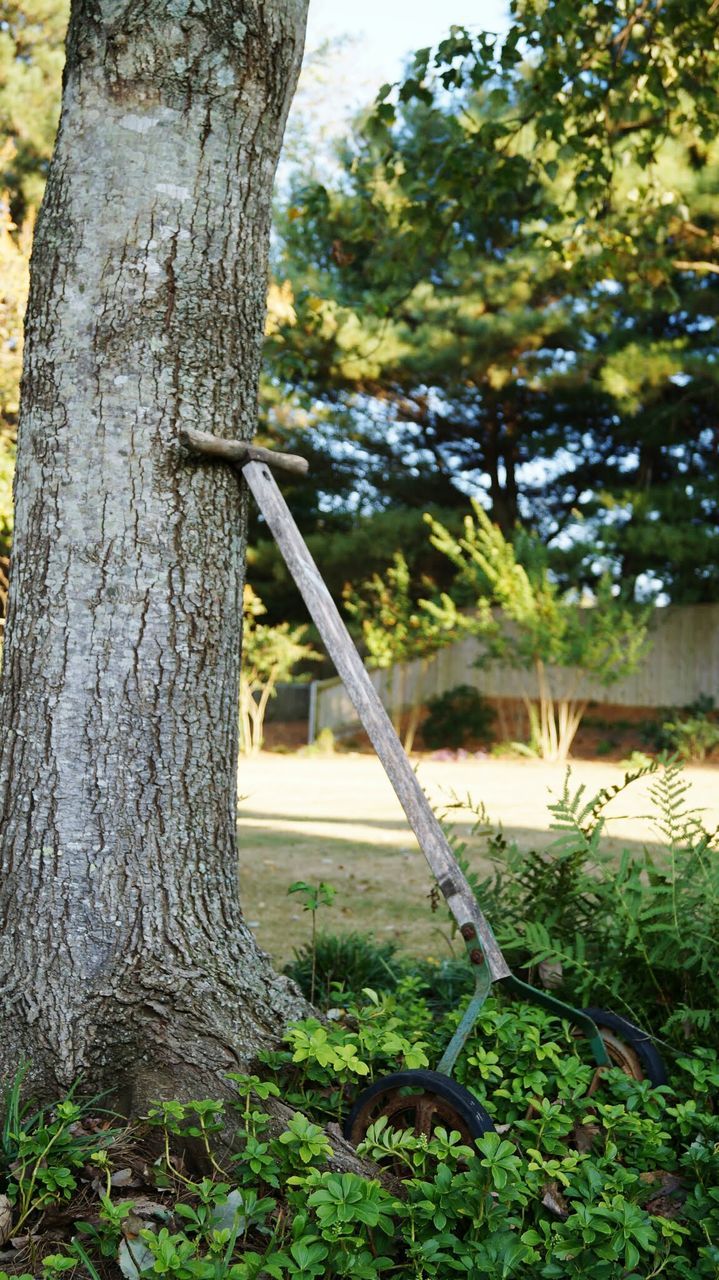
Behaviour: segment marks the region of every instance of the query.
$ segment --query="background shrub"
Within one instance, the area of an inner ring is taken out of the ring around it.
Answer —
[[[463,683],[427,701],[428,714],[422,724],[421,731],[425,745],[430,749],[463,747],[468,741],[477,740],[487,742],[491,741],[496,713],[477,689]]]
[[[322,1007],[330,1007],[343,997],[359,996],[365,987],[388,992],[394,990],[405,968],[396,955],[397,945],[391,941],[377,942],[371,934],[352,932],[338,934],[324,932],[318,933],[315,944],[315,1002]],[[314,953],[310,942],[295,951],[294,957],[285,967],[284,972],[298,983],[304,995],[310,999]]]
[[[674,753],[684,761],[703,762],[719,747],[719,725],[714,708],[714,699],[703,694],[692,704],[673,714],[672,718],[665,721],[662,726],[662,746]]]

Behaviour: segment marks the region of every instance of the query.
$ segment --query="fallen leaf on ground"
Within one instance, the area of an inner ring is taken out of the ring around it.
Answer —
[[[152,1252],[144,1241],[135,1239],[130,1242],[124,1238],[120,1244],[118,1252],[118,1266],[126,1280],[139,1280],[142,1274],[147,1272],[153,1268],[155,1259]]]
[[[666,1170],[657,1170],[640,1173],[640,1180],[651,1186],[653,1194],[650,1199],[645,1202],[645,1209],[649,1214],[671,1219],[679,1216],[686,1197],[686,1187],[681,1177]]]
[[[572,1138],[574,1146],[578,1152],[583,1153],[589,1152],[592,1148],[595,1141],[600,1132],[600,1127],[595,1124],[578,1124],[574,1127]]]
[[[113,1187],[137,1187],[142,1184],[135,1175],[132,1169],[128,1167],[116,1171],[111,1175],[110,1182]]]
[[[546,990],[553,990],[562,986],[563,982],[563,969],[560,961],[552,960],[546,960],[540,962],[538,966],[538,973],[541,984]]]
[[[567,1219],[569,1215],[569,1207],[567,1201],[560,1191],[558,1183],[551,1182],[545,1185],[542,1203],[547,1209],[557,1217],[563,1220]]]

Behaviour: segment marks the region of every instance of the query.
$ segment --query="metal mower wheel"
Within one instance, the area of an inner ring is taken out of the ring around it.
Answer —
[[[386,1116],[391,1126],[397,1129],[409,1129],[428,1138],[437,1126],[459,1131],[463,1142],[473,1145],[475,1139],[492,1130],[494,1126],[488,1114],[469,1091],[449,1077],[434,1071],[417,1069],[402,1071],[380,1079],[363,1091],[357,1099],[344,1125],[344,1134],[355,1146],[363,1139],[370,1125],[382,1116]]]
[[[583,1010],[596,1024],[612,1065],[618,1067],[628,1076],[638,1081],[647,1080],[654,1085],[665,1085],[668,1080],[666,1067],[649,1034],[622,1017],[610,1011],[592,1007]]]

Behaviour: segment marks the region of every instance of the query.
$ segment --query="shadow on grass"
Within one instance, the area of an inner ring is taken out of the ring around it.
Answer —
[[[238,837],[243,844],[248,837],[263,842],[291,843],[293,837],[304,841],[357,850],[366,849],[388,856],[416,846],[415,837],[406,821],[366,818],[355,815],[351,817],[336,817],[314,815],[265,813],[258,811],[240,810],[238,817]],[[514,842],[524,851],[546,850],[562,833],[545,827],[500,826],[496,824],[492,831],[501,832],[507,841]],[[600,846],[607,852],[629,851],[637,854],[646,847],[657,848],[662,842],[635,840],[611,833],[611,818]],[[473,822],[457,820],[448,824],[454,834],[462,841],[468,843],[471,852],[478,853],[484,862],[490,862],[486,852],[487,839],[482,836],[472,836]],[[370,828],[402,835],[402,841],[379,841],[376,845],[370,840],[333,834],[329,829],[335,826],[355,826],[360,830]]]

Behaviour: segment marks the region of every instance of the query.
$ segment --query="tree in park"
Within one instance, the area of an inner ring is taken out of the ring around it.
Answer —
[[[276,269],[291,284],[293,309],[269,338],[271,395],[265,398],[268,429],[299,447],[340,458],[339,483],[320,459],[315,471],[323,501],[309,520],[351,516],[341,490],[352,469],[366,508],[423,507],[428,499],[458,511],[471,490],[484,489],[492,518],[509,535],[517,519],[553,543],[553,567],[564,579],[594,585],[605,571],[640,594],[644,575],[659,581],[673,601],[716,599],[719,517],[713,483],[716,295],[719,163],[715,83],[719,59],[719,24],[707,0],[643,4],[516,1],[509,33],[500,38],[455,27],[436,50],[419,50],[400,85],[386,87],[343,145],[337,180],[310,181],[300,172],[281,219],[284,247]]]
[[[34,243],[17,464],[15,531],[2,686],[0,757],[0,1074],[29,1059],[36,1091],[53,1094],[82,1075],[87,1087],[109,1086],[130,1111],[160,1093],[198,1096],[222,1086],[223,1072],[251,1059],[302,1006],[292,987],[271,971],[242,920],[238,897],[235,822],[238,673],[246,506],[237,478],[224,469],[190,461],[179,444],[185,424],[245,439],[254,433],[265,299],[271,188],[282,132],[301,57],[306,0],[220,0],[207,4],[75,0],[71,11],[61,124]]]
[[[352,571],[355,534],[368,553],[367,572],[383,572],[387,553],[401,547],[414,573],[442,577],[418,518],[431,499],[441,522],[459,526],[468,488],[485,488],[493,517],[508,534],[517,518],[551,542],[554,568],[568,584],[581,578],[590,588],[605,570],[638,593],[654,580],[674,602],[717,599],[719,523],[714,478],[714,425],[718,175],[716,74],[719,57],[719,26],[707,0],[667,0],[660,5],[520,1],[504,38],[453,28],[436,51],[420,50],[403,81],[353,128],[331,177],[317,180],[315,164],[301,163],[291,196],[282,202],[262,404],[262,430],[309,454],[312,478],[287,488],[302,528],[321,542],[323,568],[337,593]],[[11,145],[3,167],[17,228],[40,198],[57,110],[66,0],[7,0],[0,33],[0,120]],[[300,616],[298,598],[259,522],[253,578],[273,621]],[[0,431],[0,504],[8,505],[14,421]]]
[[[593,679],[608,687],[635,669],[646,651],[648,612],[635,609],[613,594],[610,581],[603,581],[591,602],[563,590],[549,570],[546,548],[538,538],[519,531],[515,544],[508,540],[476,501],[472,516],[466,516],[463,536],[457,539],[430,516],[429,522],[433,544],[446,555],[456,568],[459,597],[472,602],[472,610],[461,610],[452,596],[444,593],[440,602],[423,601],[426,611],[455,635],[474,634],[483,642],[483,652],[479,665],[500,662],[528,674],[522,696],[529,719],[531,738],[544,760],[566,760],[587,704],[586,679]]]
[[[402,735],[404,718],[403,746],[408,753],[412,750],[422,710],[421,678],[435,653],[454,638],[451,629],[417,604],[415,586],[406,560],[402,552],[396,552],[384,575],[375,574],[355,588],[348,584],[345,590],[345,608],[361,625],[361,636],[370,666],[376,669],[390,670],[396,668],[392,686],[392,719],[397,733]],[[412,692],[408,687],[407,663],[419,662],[420,684]],[[426,589],[434,584],[426,580],[421,584]]]
[[[240,745],[244,753],[249,755],[258,753],[263,745],[265,717],[270,699],[276,695],[278,682],[290,680],[298,664],[322,658],[310,645],[303,642],[307,629],[306,625],[293,627],[287,622],[271,626],[260,620],[267,611],[258,596],[247,583],[244,589],[242,648],[242,661],[240,675]]]

